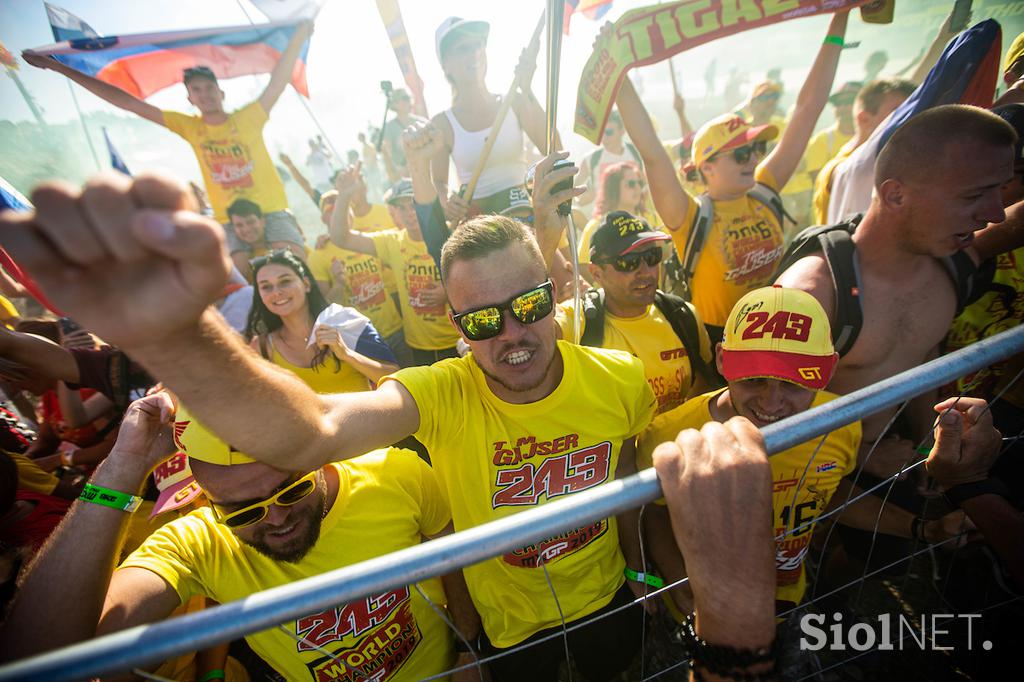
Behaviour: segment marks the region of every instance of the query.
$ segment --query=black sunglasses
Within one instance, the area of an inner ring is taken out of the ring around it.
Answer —
[[[749,144],[730,150],[735,161],[739,164],[746,164],[751,159],[752,155],[756,154],[763,157],[767,151],[767,142],[762,140],[753,142]],[[712,160],[719,157],[719,154],[715,154],[708,160]]]
[[[614,258],[598,260],[593,260],[594,263],[601,265],[611,265],[617,271],[625,273],[637,270],[642,262],[651,267],[659,265],[664,260],[664,250],[659,246],[636,253],[627,254]]]
[[[499,335],[503,329],[506,309],[522,324],[533,324],[546,317],[552,312],[554,304],[553,295],[553,284],[550,279],[542,284],[514,296],[504,303],[484,307],[452,315],[453,319],[469,340],[478,341],[489,339]]]

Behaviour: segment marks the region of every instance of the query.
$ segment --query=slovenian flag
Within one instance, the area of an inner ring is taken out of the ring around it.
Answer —
[[[975,25],[952,40],[920,86],[874,131],[872,135],[845,160],[836,167],[832,177],[832,190],[828,212],[828,224],[837,223],[855,214],[866,211],[870,204],[874,182],[874,166],[877,155],[894,132],[915,115],[931,107],[947,104],[964,104],[987,108],[991,106],[1000,72],[1001,28],[995,20],[989,19]]]
[[[569,24],[571,16],[575,13],[581,13],[592,21],[599,21],[610,10],[613,0],[565,0],[565,4],[563,24],[563,33],[569,34]]]
[[[62,39],[57,43],[26,51],[30,54],[49,56],[76,70],[117,87],[141,99],[163,89],[182,82],[183,70],[200,65],[210,67],[219,79],[272,72],[299,25],[293,21],[273,22],[265,24],[117,36],[98,36],[83,22],[61,9],[62,14],[73,18],[60,26],[53,24],[55,36],[58,31],[80,32],[82,37]],[[309,44],[307,40],[293,69],[291,83],[298,92],[309,98],[305,61]]]
[[[80,18],[65,9],[47,2],[43,2],[55,41],[63,41],[78,40],[98,37],[98,33],[88,24]]]

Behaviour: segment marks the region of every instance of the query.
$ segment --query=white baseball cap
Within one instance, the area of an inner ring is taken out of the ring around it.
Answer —
[[[450,37],[462,32],[470,33],[479,37],[486,41],[489,34],[489,22],[477,20],[467,20],[457,17],[449,17],[440,24],[435,33],[435,44],[437,59],[441,60],[446,41]]]

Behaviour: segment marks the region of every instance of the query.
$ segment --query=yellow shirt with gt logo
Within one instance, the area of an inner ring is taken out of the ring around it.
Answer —
[[[460,531],[594,487],[614,478],[622,442],[643,430],[652,417],[656,403],[638,360],[623,352],[582,347],[559,340],[556,345],[564,366],[561,382],[549,396],[529,404],[510,404],[494,396],[472,354],[463,358],[444,360],[428,367],[406,368],[383,380],[397,380],[411,393],[419,409],[420,423],[415,436],[427,447],[442,489],[452,507],[454,528]],[[624,559],[620,550],[615,518],[606,518],[465,568],[464,577],[488,638],[498,648],[509,648],[543,629],[560,625],[561,619],[541,564],[545,565],[567,622],[578,620],[607,605],[624,582]]]
[[[606,309],[604,315],[604,336],[601,348],[626,351],[640,359],[644,367],[646,378],[658,402],[657,413],[663,413],[682,404],[694,383],[695,375],[687,349],[659,308],[652,304],[643,315],[627,318],[615,316]],[[558,306],[556,320],[565,339],[572,339],[573,302],[569,301]],[[713,362],[711,346],[707,332],[699,316],[695,314],[701,356],[706,364]],[[581,337],[586,328],[586,320],[584,316]]]
[[[773,478],[773,531],[776,538],[783,537],[776,541],[777,600],[797,604],[802,600],[806,587],[804,563],[816,519],[823,514],[841,479],[854,471],[861,438],[861,423],[857,421],[830,432],[823,438],[816,438],[769,457]],[[653,451],[660,443],[674,440],[682,429],[697,429],[714,420],[708,405],[722,393],[718,390],[698,396],[676,409],[658,416],[640,439],[637,454],[637,469],[651,468]],[[810,409],[827,403],[839,396],[825,391],[817,391]]]

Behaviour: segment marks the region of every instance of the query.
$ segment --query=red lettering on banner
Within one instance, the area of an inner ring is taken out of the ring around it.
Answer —
[[[588,489],[607,480],[611,467],[611,445],[608,441],[564,455],[546,459],[537,467],[530,461],[515,469],[501,469],[496,474],[495,485],[499,488],[492,498],[492,507],[535,505],[543,495],[548,499]]]

